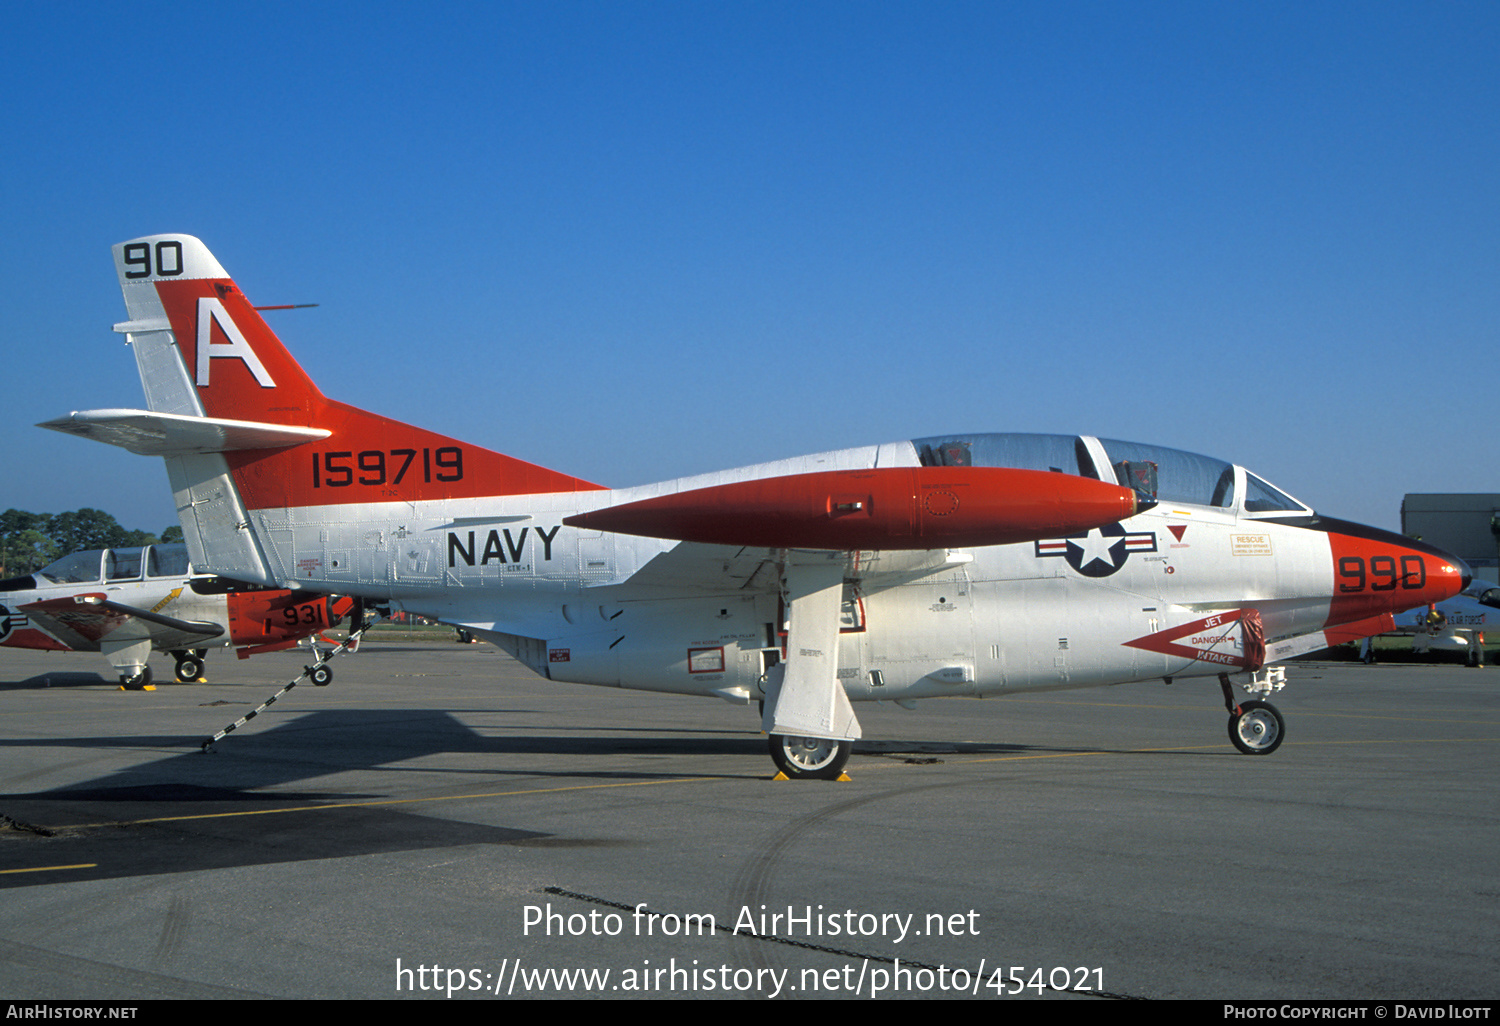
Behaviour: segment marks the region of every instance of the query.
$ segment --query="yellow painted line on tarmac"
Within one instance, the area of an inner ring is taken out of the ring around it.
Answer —
[[[1446,737],[1432,738],[1366,739],[1344,740],[1334,740],[1294,743],[1298,746],[1372,745],[1433,744],[1492,743],[1500,740],[1500,738],[1491,737],[1458,738]],[[1294,742],[1288,741],[1282,747],[1292,746]]]
[[[997,695],[985,700],[1002,700],[1010,704],[1051,705],[1060,706],[1167,710],[1179,712],[1194,712],[1208,710],[1224,715],[1225,711],[1220,703],[1205,705],[1202,710],[1179,705],[1167,705],[1139,703],[1090,701],[1082,700],[1030,699]],[[1469,717],[1407,716],[1387,716],[1355,712],[1350,713],[1318,712],[1293,708],[1289,714],[1284,706],[1277,706],[1283,709],[1283,714],[1300,718],[1329,718],[1386,721],[1405,723],[1455,723],[1489,725],[1500,725],[1500,720],[1477,720]]]
[[[355,808],[451,801],[463,801],[515,796],[635,787],[643,787],[701,782],[723,779],[723,777],[700,777],[523,789],[509,791],[432,796],[417,798],[383,799],[355,802],[282,807],[276,808],[147,818],[135,820],[119,820],[77,825],[57,829],[81,829],[114,826],[124,826],[171,822]]]
[[[1163,747],[1140,747],[1116,750],[1094,750],[1077,752],[1035,753],[974,758],[945,758],[945,762],[962,764],[1068,758],[1091,756],[1118,756],[1174,752],[1208,751],[1228,749],[1232,750],[1232,745],[1219,743],[1202,745]],[[1437,744],[1472,743],[1494,743],[1500,738],[1405,738],[1401,739],[1367,739],[1322,741],[1284,742],[1281,748],[1362,745]]]
[[[86,864],[61,865],[0,870],[0,875],[35,872],[41,872],[84,869],[89,868],[96,868],[97,864],[90,863]]]
[[[1367,713],[1347,713],[1313,712],[1294,709],[1291,715],[1300,718],[1311,718],[1350,719],[1407,723],[1459,723],[1467,725],[1492,726],[1500,726],[1500,720],[1486,720],[1463,717],[1413,716],[1408,715],[1398,716],[1375,715]]]
[[[1117,750],[1094,750],[1074,752],[1034,753],[976,758],[972,759],[958,758],[944,760],[956,763],[979,763],[1071,758],[1094,756],[1113,756],[1167,752],[1206,751],[1230,746],[1216,744],[1155,748],[1136,748]]]

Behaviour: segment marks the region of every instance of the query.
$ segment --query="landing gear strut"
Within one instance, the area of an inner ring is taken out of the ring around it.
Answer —
[[[1241,753],[1249,755],[1269,755],[1279,747],[1285,736],[1284,720],[1278,710],[1271,703],[1257,699],[1235,704],[1227,674],[1220,674],[1219,679],[1229,713],[1228,732],[1230,740]],[[1266,679],[1254,679],[1247,689],[1266,695],[1284,686],[1284,670],[1278,667],[1267,673]]]
[[[791,780],[804,779],[838,780],[849,758],[852,747],[852,741],[778,734],[771,734],[770,739],[770,751],[773,761],[781,772]]]

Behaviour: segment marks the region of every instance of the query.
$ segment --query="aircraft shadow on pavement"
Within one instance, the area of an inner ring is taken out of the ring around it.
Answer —
[[[765,737],[746,730],[584,726],[575,734],[561,733],[550,723],[529,727],[504,722],[505,712],[486,711],[496,721],[476,729],[450,712],[428,709],[322,710],[286,718],[268,727],[264,719],[222,739],[211,754],[201,752],[204,735],[106,736],[42,740],[0,739],[0,746],[101,752],[161,749],[160,757],[49,790],[0,795],[0,868],[76,867],[35,872],[0,873],[0,889],[78,880],[228,868],[468,845],[583,845],[605,843],[418,814],[395,805],[407,789],[398,775],[413,774],[426,794],[437,780],[450,782],[456,795],[512,785],[511,779],[643,780],[720,774],[736,778],[765,775]],[[1008,743],[875,739],[855,743],[855,755],[918,763],[965,757],[1090,750]],[[398,774],[396,780],[375,790],[349,790],[347,774]],[[345,786],[321,790],[313,781],[337,775]],[[641,759],[622,768],[618,756]],[[667,765],[645,760],[665,756]]]
[[[401,763],[434,755],[529,756],[514,767],[413,767],[410,772],[463,777],[457,792],[472,790],[476,774],[648,779],[682,774],[589,772],[565,757],[615,753],[724,755],[728,749],[762,754],[764,742],[756,738],[708,739],[483,735],[448,714],[426,710],[315,712],[259,732],[228,735],[212,754],[201,753],[202,737],[94,737],[43,742],[63,749],[168,747],[189,749],[89,780],[44,791],[0,794],[0,869],[29,869],[36,866],[73,867],[35,872],[0,873],[0,889],[58,882],[227,868],[470,845],[586,846],[600,842],[419,814],[380,802],[391,794],[283,788],[324,776],[364,770],[401,774]],[[563,756],[568,764],[552,771],[536,766],[535,756]],[[35,741],[0,741],[0,745],[38,745]]]
[[[403,788],[398,782],[377,791],[316,785],[317,779],[366,772],[419,775],[424,787],[444,776],[462,788],[512,778],[544,779],[649,780],[683,775],[741,777],[768,775],[765,736],[748,730],[590,726],[561,734],[552,723],[524,728],[502,722],[475,728],[446,711],[427,709],[342,710],[308,712],[266,728],[266,720],[254,721],[217,742],[210,753],[201,751],[207,735],[128,735],[35,739],[0,739],[0,749],[14,746],[66,750],[162,750],[160,755],[95,778],[39,792],[0,794],[0,814],[16,815],[12,808],[57,803],[115,806],[98,817],[118,821],[153,814],[144,808],[158,804],[233,804],[301,801],[332,802],[389,798]],[[1094,747],[881,738],[855,741],[854,755],[918,763],[965,757],[1097,751]],[[618,756],[644,760],[623,767]],[[444,766],[432,766],[432,757],[444,757]],[[666,765],[645,759],[667,756]]]
[[[0,835],[0,867],[13,871],[0,874],[0,889],[57,883],[279,864],[417,850],[479,845],[519,845],[557,841],[548,834],[416,814],[386,807],[343,807],[282,801],[268,814],[230,814],[203,816],[204,809],[196,803],[186,818],[65,826],[48,836],[24,825]],[[169,817],[174,810],[157,798],[154,808],[159,816]],[[214,789],[207,789],[197,800],[212,803]]]
[[[107,679],[97,673],[70,671],[51,671],[20,680],[12,681],[0,681],[0,691],[17,690],[28,690],[61,687],[75,687],[84,686],[93,687],[106,686],[117,689],[118,683]]]
[[[13,746],[67,750],[114,749],[138,753],[143,748],[169,749],[160,758],[132,765],[97,778],[41,792],[0,794],[0,801],[99,802],[216,801],[352,800],[388,797],[383,793],[311,787],[287,791],[287,787],[326,777],[369,770],[392,774],[413,773],[466,779],[513,776],[618,779],[646,779],[683,775],[680,766],[670,770],[644,765],[638,770],[588,765],[579,760],[615,755],[701,756],[704,770],[716,770],[713,759],[732,754],[764,757],[766,740],[750,732],[706,732],[707,736],[682,736],[674,730],[612,732],[585,737],[546,733],[556,728],[520,732],[503,724],[476,730],[450,713],[428,709],[326,710],[303,714],[267,729],[257,720],[219,740],[206,755],[201,747],[208,735],[128,735],[35,739],[0,739],[0,749]],[[450,764],[440,769],[414,763],[432,756],[450,757]],[[472,762],[461,759],[465,754],[486,757]],[[539,761],[562,756],[556,763]]]

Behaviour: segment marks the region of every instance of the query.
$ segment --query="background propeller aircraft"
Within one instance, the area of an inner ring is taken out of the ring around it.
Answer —
[[[292,647],[334,624],[353,607],[353,600],[246,583],[192,571],[185,544],[157,544],[152,546],[84,551],[71,554],[30,575],[0,581],[0,647],[101,652],[118,673],[122,689],[151,689],[151,671],[147,660],[152,650],[173,654],[178,682],[200,680],[208,647],[239,646],[240,656]],[[318,668],[325,674],[315,683],[328,684],[327,667]]]
[[[1283,719],[1263,697],[1283,683],[1268,663],[1390,629],[1394,613],[1459,593],[1469,571],[1442,551],[1388,532],[1325,518],[1241,466],[1176,450],[1085,436],[958,434],[849,449],[630,489],[607,488],[324,398],[207,249],[191,235],[158,235],[113,248],[129,319],[115,327],[133,345],[150,409],[85,411],[42,425],[165,458],[194,564],[245,580],[348,594],[466,627],[550,679],[759,702],[774,761],[788,776],[837,777],[860,730],[851,702],[983,695],[1194,677],[1217,679],[1230,712],[1229,736],[1244,753],[1269,754],[1284,738]],[[1236,702],[1231,682],[1262,698]]]

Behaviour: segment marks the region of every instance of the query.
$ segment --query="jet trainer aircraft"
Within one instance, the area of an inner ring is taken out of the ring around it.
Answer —
[[[0,647],[101,652],[118,673],[123,690],[150,690],[152,675],[147,659],[153,650],[171,653],[176,660],[175,673],[179,683],[201,679],[208,647],[239,646],[240,657],[292,647],[304,639],[335,625],[353,606],[353,600],[240,582],[192,570],[185,544],[157,544],[152,546],[83,551],[71,554],[30,575],[0,581]],[[332,675],[321,665],[314,683],[327,684]]]
[[[548,679],[759,702],[774,761],[789,777],[837,777],[861,731],[851,702],[984,695],[1196,677],[1217,679],[1229,710],[1229,737],[1246,754],[1274,752],[1284,736],[1282,716],[1262,698],[1284,683],[1269,663],[1390,629],[1396,612],[1457,594],[1470,578],[1465,566],[1439,549],[1384,531],[1326,518],[1238,465],[1166,448],[1085,436],[955,434],[831,452],[630,489],[607,488],[325,398],[203,244],[189,235],[153,235],[113,247],[129,318],[115,327],[133,345],[150,409],[85,411],[42,425],[165,458],[193,562],[239,579],[346,594],[466,627]],[[1261,698],[1236,702],[1232,682]]]

